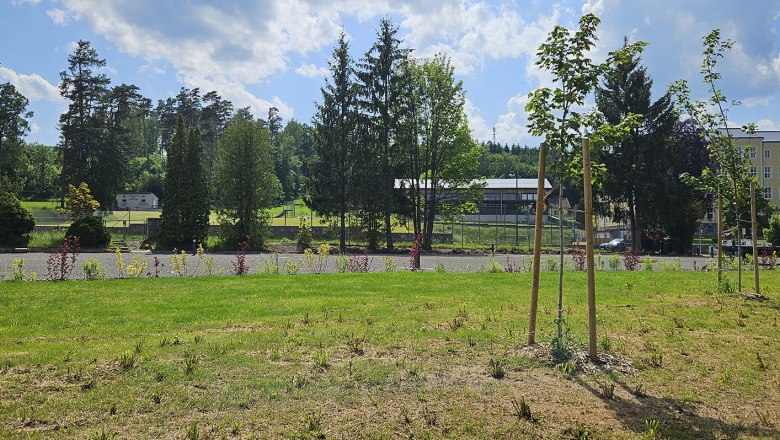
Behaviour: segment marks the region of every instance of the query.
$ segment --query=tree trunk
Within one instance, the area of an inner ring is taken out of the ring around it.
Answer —
[[[345,225],[346,215],[345,210],[342,208],[340,216],[340,226],[339,249],[343,252],[346,248],[346,239],[345,241],[346,233],[346,223]]]
[[[756,193],[755,182],[751,182],[750,192],[751,212],[751,222],[752,244],[754,279],[754,288],[756,294],[760,294],[759,277],[759,266],[758,243],[757,213],[756,200]]]

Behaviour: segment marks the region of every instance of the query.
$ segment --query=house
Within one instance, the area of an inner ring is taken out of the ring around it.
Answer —
[[[780,208],[780,131],[759,131],[749,134],[738,128],[730,128],[729,133],[734,139],[734,144],[745,148],[745,153],[750,161],[749,170],[750,174],[758,178],[758,189],[757,194],[762,194],[769,201],[770,205]],[[721,133],[726,134],[726,129],[720,128]]]
[[[155,194],[147,192],[121,192],[116,195],[118,210],[138,210],[142,211],[147,210],[155,210],[159,209],[159,199]]]
[[[478,205],[478,212],[466,214],[465,222],[496,223],[531,223],[535,211],[537,194],[537,178],[503,178],[501,179],[486,179],[472,183],[485,183],[481,189],[484,198]],[[445,182],[440,192],[442,198],[450,197],[457,192],[457,188],[452,188]],[[397,179],[395,183],[396,188],[406,188],[410,186],[407,180]],[[558,207],[558,201],[551,195],[547,200],[547,207]],[[545,193],[549,193],[553,187],[546,178],[544,184]],[[430,187],[430,182],[420,181],[420,192],[426,192],[425,186]],[[568,200],[564,198],[562,204],[564,209],[570,208]]]

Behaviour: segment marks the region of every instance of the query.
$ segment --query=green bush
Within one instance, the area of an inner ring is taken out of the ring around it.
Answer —
[[[22,207],[18,199],[14,195],[0,190],[0,246],[19,247],[26,246],[30,238],[30,234],[33,230],[35,225],[35,221],[30,211]]]
[[[81,247],[86,248],[106,248],[110,242],[110,235],[104,226],[101,219],[97,217],[86,217],[77,220],[71,224],[67,231],[66,236],[78,236]]]
[[[774,215],[769,222],[769,227],[764,229],[764,236],[767,241],[772,243],[775,247],[780,246],[780,215]]]

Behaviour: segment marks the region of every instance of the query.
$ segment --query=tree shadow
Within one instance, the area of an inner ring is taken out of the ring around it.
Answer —
[[[629,429],[640,434],[647,431],[646,420],[655,419],[661,421],[657,431],[659,438],[682,439],[713,439],[736,438],[740,435],[768,438],[780,438],[780,431],[772,426],[761,426],[757,423],[753,424],[731,423],[720,419],[699,415],[694,404],[686,401],[667,397],[656,397],[646,392],[638,392],[619,377],[604,369],[602,365],[597,362],[594,366],[599,370],[611,376],[611,382],[634,398],[628,399],[618,397],[606,398],[602,390],[595,388],[581,377],[575,376],[574,381],[603,402],[610,409],[614,412],[616,419]]]

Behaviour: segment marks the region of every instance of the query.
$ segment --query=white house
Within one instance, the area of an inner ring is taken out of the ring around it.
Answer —
[[[146,192],[121,192],[116,195],[117,205],[119,210],[154,210],[158,209],[158,198],[155,194]]]

